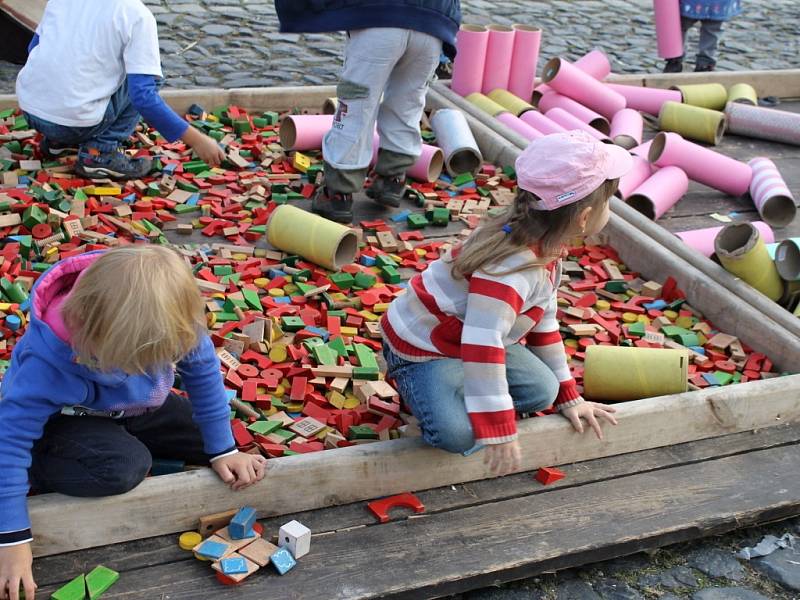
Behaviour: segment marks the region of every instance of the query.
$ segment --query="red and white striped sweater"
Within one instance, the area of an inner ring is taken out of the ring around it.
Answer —
[[[450,272],[451,265],[446,258],[437,259],[423,272],[412,279],[406,292],[393,301],[381,321],[383,335],[393,352],[406,360],[419,362],[447,357],[463,359],[464,365],[464,390],[466,406],[477,442],[485,444],[503,443],[515,439],[517,434],[514,411],[505,371],[505,348],[525,338],[532,351],[553,371],[561,385],[554,405],[560,410],[583,401],[569,370],[556,316],[556,292],[561,276],[560,261],[508,275],[502,273],[537,260],[533,251],[525,249],[498,263],[486,267],[485,271],[502,274],[496,276],[481,272],[461,280],[454,279]]]

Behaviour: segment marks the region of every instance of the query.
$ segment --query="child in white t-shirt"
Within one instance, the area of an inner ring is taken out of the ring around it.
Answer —
[[[30,46],[28,60],[18,76],[16,89],[19,103],[30,125],[42,134],[40,149],[44,158],[54,158],[77,146],[79,150],[75,171],[81,177],[125,179],[144,177],[151,169],[151,159],[128,157],[120,148],[130,137],[142,117],[170,142],[181,139],[194,149],[200,158],[213,166],[218,166],[225,156],[216,142],[188,124],[165,104],[158,93],[162,77],[157,29],[154,16],[140,0],[50,0]]]

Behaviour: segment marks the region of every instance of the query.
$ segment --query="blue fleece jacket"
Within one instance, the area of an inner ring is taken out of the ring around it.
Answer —
[[[33,289],[29,327],[13,350],[10,366],[2,382],[0,404],[0,543],[17,543],[30,538],[26,500],[32,445],[41,437],[47,420],[65,407],[79,406],[98,411],[124,411],[128,415],[137,414],[162,405],[174,382],[174,370],[171,364],[149,375],[130,375],[120,372],[103,373],[77,363],[72,348],[58,336],[42,318],[48,304],[71,289],[80,274],[100,256],[102,252],[92,252],[60,261],[38,279]],[[193,406],[193,416],[202,433],[206,453],[212,457],[235,448],[229,421],[229,408],[220,371],[220,365],[209,336],[204,336],[198,346],[176,365]]]
[[[409,29],[429,34],[442,40],[445,54],[452,59],[455,55],[456,35],[461,21],[460,0],[275,0],[276,11],[279,18],[282,32],[310,33],[385,27]]]

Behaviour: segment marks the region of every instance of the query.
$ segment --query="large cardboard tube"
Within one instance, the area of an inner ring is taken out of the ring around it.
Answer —
[[[680,0],[653,0],[658,56],[664,59],[676,58],[683,55],[683,36],[681,28]]]
[[[476,106],[491,116],[496,116],[504,112],[508,112],[507,108],[484,94],[475,92],[466,96],[465,100]]]
[[[617,191],[615,195],[623,200],[627,199],[630,195],[635,190],[649,178],[653,172],[652,164],[644,157],[633,154],[633,166],[629,172],[620,179]]]
[[[798,238],[783,240],[778,244],[774,254],[774,259],[777,271],[782,279],[789,282],[800,281],[800,246],[798,246]]]
[[[538,106],[539,110],[545,113],[551,109],[557,107],[562,109],[570,113],[582,121],[598,130],[604,134],[608,135],[610,130],[610,124],[608,119],[583,105],[569,97],[554,91],[549,91],[540,98]]]
[[[630,150],[642,143],[644,123],[641,114],[636,110],[629,108],[625,108],[618,112],[612,119],[609,136],[615,144]]]
[[[520,117],[520,119],[546,135],[554,133],[564,132],[568,130],[537,110],[524,112]]]
[[[574,62],[574,65],[599,81],[603,80],[610,74],[611,70],[610,62],[606,54],[601,49],[594,49]],[[546,83],[540,83],[534,90],[532,98],[532,103],[537,107],[540,97],[552,89]]]
[[[331,113],[322,115],[290,115],[284,118],[280,124],[279,135],[281,144],[286,151],[297,150],[297,151],[318,150],[322,148],[322,143],[325,135],[331,129],[334,117]]]
[[[710,257],[715,254],[714,242],[715,238],[724,226],[719,226],[715,227],[705,228],[674,233],[684,244],[706,257]],[[767,245],[771,245],[775,242],[774,233],[768,224],[760,221],[750,223],[759,230],[760,235]],[[683,258],[688,260],[688,256]]]
[[[456,44],[458,51],[454,61],[451,85],[452,90],[462,96],[481,91],[482,86],[488,39],[488,29],[483,26],[463,24],[458,31]]]
[[[530,103],[506,90],[501,89],[497,89],[491,91],[488,95],[489,98],[506,109],[514,115],[519,116],[525,112],[535,108]]]
[[[600,131],[584,122],[574,115],[559,107],[553,107],[544,115],[569,131],[574,130],[581,130],[586,132],[598,139],[605,142],[611,143],[611,139]]]
[[[488,25],[488,39],[481,91],[485,94],[497,88],[507,89],[509,80],[514,44],[515,31],[510,27],[497,24]]]
[[[466,172],[477,173],[483,163],[483,158],[467,121],[463,113],[457,109],[444,108],[436,111],[431,118],[431,126],[436,135],[437,142],[445,157],[445,166],[448,172],[453,176]]]
[[[355,233],[347,227],[288,204],[283,204],[274,209],[267,224],[267,240],[274,247],[282,251],[299,255],[306,259],[330,270],[337,271],[354,261],[358,248],[358,239]]]
[[[725,114],[722,112],[681,103],[667,101],[662,106],[659,116],[659,125],[661,130],[678,133],[686,138],[707,143],[713,145],[718,145],[724,133],[726,122]]]
[[[744,136],[796,145],[800,145],[800,114],[775,109],[749,105],[736,102],[729,102],[724,109],[728,119],[728,129],[730,133]]]
[[[626,107],[625,97],[611,89],[579,68],[560,58],[556,57],[546,63],[542,77],[542,81],[558,92],[567,96],[594,110],[609,119],[620,110]]]
[[[593,345],[587,348],[585,355],[583,381],[585,398],[590,400],[614,402],[620,402],[684,392],[688,390],[688,368],[689,358],[687,350]]]
[[[747,162],[753,171],[753,177],[750,186],[750,194],[757,209],[762,218],[773,227],[784,227],[788,225],[794,220],[796,213],[796,207],[794,198],[773,161],[765,157],[756,157]]]
[[[544,136],[544,134],[540,132],[530,125],[519,118],[510,113],[506,112],[496,116],[498,120],[529,141]]]
[[[437,181],[444,167],[444,156],[442,150],[438,147],[426,144],[422,144],[421,152],[420,156],[411,167],[407,171],[408,176],[418,181],[431,183]]]
[[[514,31],[514,41],[508,85],[508,91],[512,94],[527,101],[531,99],[534,87],[534,82],[537,66],[542,32],[540,28],[515,23],[512,27]]]
[[[607,86],[625,97],[627,108],[643,111],[658,117],[662,105],[667,101],[682,102],[681,92],[674,90],[608,83]]]
[[[727,98],[728,102],[737,102],[755,106],[758,104],[758,97],[755,88],[749,84],[745,83],[737,83],[729,88]]]
[[[727,92],[724,86],[719,83],[707,83],[705,84],[689,84],[673,86],[671,89],[680,91],[683,103],[704,108],[715,110],[723,110],[727,101]]]
[[[747,192],[752,178],[752,170],[749,165],[683,139],[679,134],[660,132],[654,139],[649,151],[649,160],[658,167],[677,166],[683,169],[691,179],[732,195],[740,196]]]
[[[668,166],[658,170],[627,197],[626,202],[631,206],[652,220],[658,219],[680,200],[686,193],[688,189],[688,178],[683,170],[678,167]]]
[[[748,223],[732,224],[725,226],[715,239],[715,251],[723,267],[775,302],[783,296],[784,287],[774,262],[770,258],[764,242],[757,228]]]

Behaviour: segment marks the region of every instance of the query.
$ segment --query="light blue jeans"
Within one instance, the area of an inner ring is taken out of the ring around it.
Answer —
[[[476,446],[473,431],[465,406],[464,391],[463,362],[459,359],[444,358],[422,362],[410,362],[394,354],[385,343],[383,349],[388,368],[388,375],[395,380],[398,391],[413,414],[419,421],[425,442],[434,447],[461,454]],[[542,410],[552,405],[559,391],[559,384],[553,372],[524,345],[516,344],[506,348],[506,375],[515,410],[519,413],[530,413]]]

